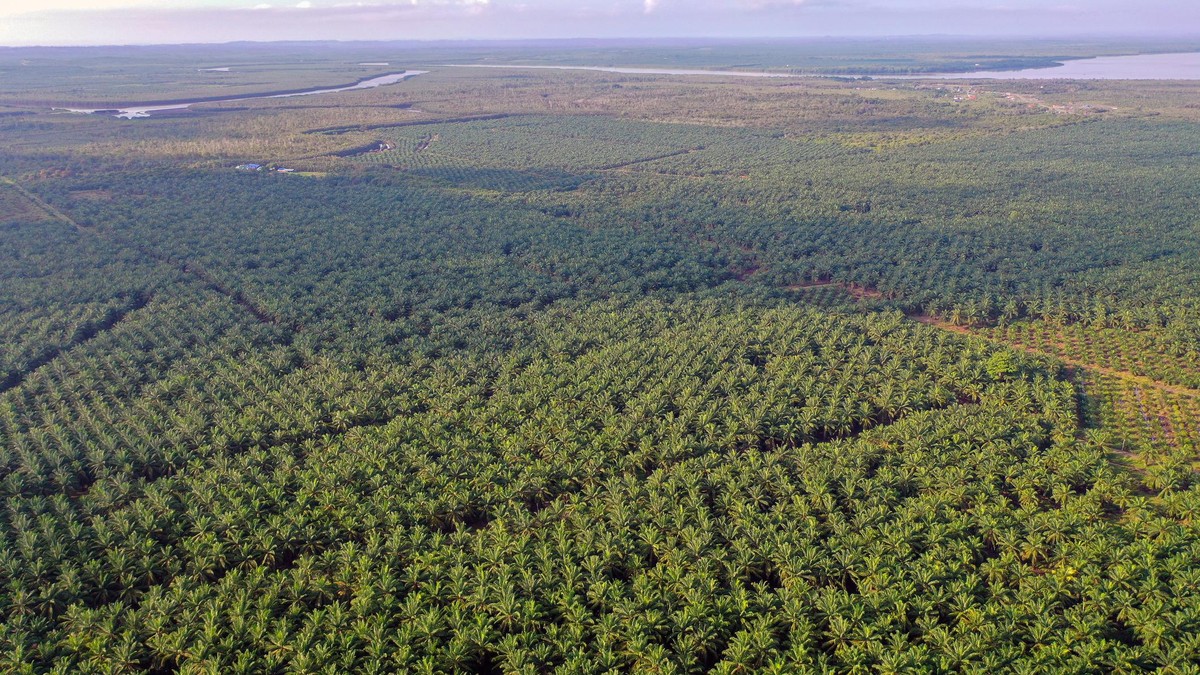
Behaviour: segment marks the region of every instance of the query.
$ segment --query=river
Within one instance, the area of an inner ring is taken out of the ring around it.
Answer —
[[[81,109],[71,108],[54,108],[53,110],[84,114],[92,114],[104,112],[114,113],[114,117],[129,119],[148,117],[154,112],[185,109],[198,103],[218,103],[315,95],[333,93],[372,88],[396,83],[411,77],[429,72],[412,70],[378,76],[364,80],[352,85],[332,88],[314,89],[274,94],[256,95],[196,100],[166,104],[141,104],[118,108]]]

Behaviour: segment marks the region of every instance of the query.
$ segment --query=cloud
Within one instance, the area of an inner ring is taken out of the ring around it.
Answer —
[[[791,7],[810,4],[807,0],[741,0],[741,5],[756,9],[784,7]]]
[[[0,0],[0,44],[126,44],[290,40],[380,40],[705,37],[765,37],[947,34],[968,35],[1073,35],[1106,33],[1178,35],[1182,26],[1200,25],[1200,2],[1183,3],[1179,0],[1136,0],[1095,0],[1087,7],[1061,4],[1083,0]]]
[[[61,11],[88,11],[121,10],[136,8],[152,7],[156,4],[156,0],[0,0],[0,16],[14,16],[35,13]]]

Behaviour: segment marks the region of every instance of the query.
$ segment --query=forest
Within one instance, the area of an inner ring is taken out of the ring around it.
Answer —
[[[0,671],[18,673],[401,673],[1200,672],[1200,113],[1197,82],[900,80],[889,74],[963,69],[968,44],[911,41],[884,56],[870,43],[808,43],[666,44],[501,46],[348,44],[304,51],[296,45],[105,49],[36,49],[0,51]],[[607,63],[721,68],[809,63],[836,77],[746,78],[455,67],[497,58],[534,64]],[[430,71],[391,86],[311,96],[204,103],[134,119],[57,111],[319,87],[402,70]],[[988,43],[992,69],[1132,50],[1128,43]]]

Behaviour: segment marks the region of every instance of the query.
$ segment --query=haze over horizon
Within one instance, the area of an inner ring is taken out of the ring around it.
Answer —
[[[1016,36],[1038,37],[1113,34],[1136,36],[1181,36],[1181,26],[1200,26],[1200,4],[1185,5],[1175,0],[1097,0],[1048,4],[1035,0],[337,0],[0,0],[0,45],[96,45],[298,40],[388,40],[709,37],[717,38],[911,35]]]

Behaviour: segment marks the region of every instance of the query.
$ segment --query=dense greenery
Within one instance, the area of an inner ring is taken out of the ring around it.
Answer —
[[[130,83],[111,64],[33,50],[30,59],[63,59],[45,82],[7,81],[3,103],[27,113],[1,119],[0,256],[0,663],[6,672],[1019,672],[1193,672],[1200,661],[1200,483],[1200,240],[1196,217],[1200,128],[1174,93],[1097,85],[1086,96],[1121,102],[1114,112],[1053,108],[1083,90],[1060,84],[1032,93],[840,82],[682,83],[608,74],[439,71],[391,88],[131,120],[46,114],[42,100],[119,100]],[[295,47],[150,51],[177,92],[191,92],[190,63],[238,63],[290,83],[352,78],[377,47],[358,44],[291,70],[280,65]],[[643,46],[611,58],[695,64],[693,51]],[[907,46],[907,68],[954,62],[963,52]],[[444,63],[495,55],[482,48],[425,54]],[[717,56],[762,48],[764,61],[783,57],[789,46],[740,45]],[[247,160],[299,169],[295,174],[233,169]],[[838,55],[846,69],[876,58],[864,48]],[[113,79],[64,72],[82,64]],[[1131,108],[1138,95],[1161,108]]]

